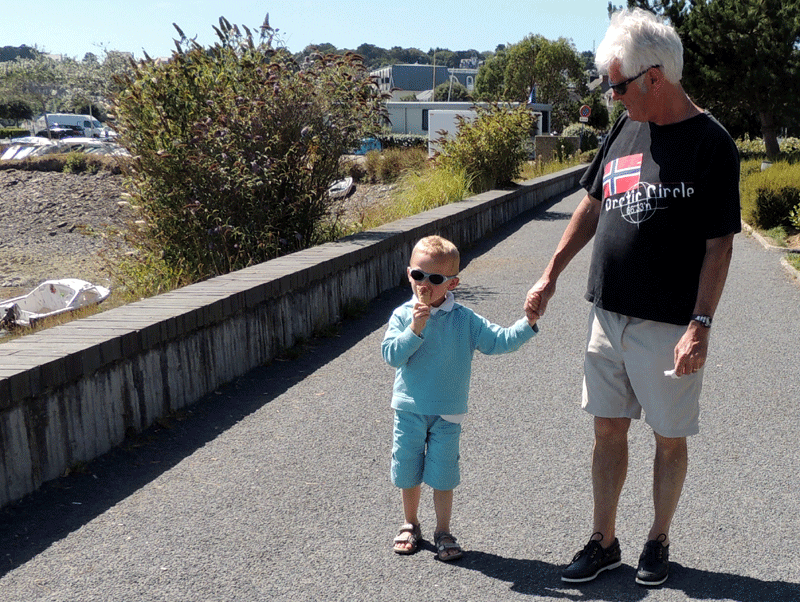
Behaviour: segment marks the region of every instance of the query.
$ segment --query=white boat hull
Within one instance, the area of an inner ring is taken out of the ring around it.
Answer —
[[[68,279],[50,280],[43,282],[26,295],[5,300],[0,302],[0,327],[11,328],[19,326],[30,326],[42,319],[100,303],[110,295],[110,289],[82,280],[69,278]]]

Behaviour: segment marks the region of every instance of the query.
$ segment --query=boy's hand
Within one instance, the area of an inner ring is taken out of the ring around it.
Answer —
[[[541,303],[541,297],[539,293],[529,293],[525,305],[525,310],[526,316],[531,327],[534,326],[540,317],[540,315],[538,311]]]
[[[430,305],[423,303],[417,303],[414,307],[412,317],[411,330],[418,336],[420,337],[430,315]]]

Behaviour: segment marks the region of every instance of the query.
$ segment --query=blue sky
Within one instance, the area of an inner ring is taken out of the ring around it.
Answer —
[[[143,50],[153,57],[169,56],[174,48],[173,39],[178,36],[171,23],[177,23],[186,34],[206,46],[216,40],[212,27],[222,15],[232,23],[258,29],[268,12],[272,27],[277,28],[283,41],[293,53],[310,44],[328,42],[340,48],[354,48],[363,42],[382,47],[415,47],[425,51],[435,46],[455,50],[494,50],[498,44],[518,42],[529,34],[541,34],[550,39],[571,38],[579,51],[592,50],[600,42],[607,26],[607,0],[279,0],[275,2],[256,0],[230,0],[226,2],[179,0],[38,0],[33,1],[3,0],[4,27],[0,39],[0,46],[35,45],[46,51],[81,59],[89,51],[101,56],[103,49],[129,51],[141,59]]]

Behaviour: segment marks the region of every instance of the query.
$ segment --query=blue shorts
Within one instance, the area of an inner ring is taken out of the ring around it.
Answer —
[[[423,482],[434,489],[442,491],[452,490],[460,483],[459,452],[461,425],[447,421],[439,416],[422,415],[395,409],[394,430],[394,438],[391,467],[391,479],[396,486],[402,488],[414,488]]]

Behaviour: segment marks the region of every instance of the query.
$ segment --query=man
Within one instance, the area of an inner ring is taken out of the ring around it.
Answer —
[[[585,363],[583,406],[594,418],[595,443],[591,462],[594,506],[592,537],[561,575],[565,582],[586,582],[621,564],[620,546],[615,534],[617,506],[627,471],[628,449],[627,435],[631,420],[640,418],[643,409],[656,441],[653,482],[654,518],[637,568],[636,583],[659,586],[668,576],[669,531],[687,473],[687,437],[699,431],[699,399],[712,319],[726,281],[734,235],[741,230],[738,185],[739,163],[735,145],[722,126],[692,102],[681,86],[683,47],[675,30],[644,10],[635,9],[616,12],[596,57],[599,70],[609,75],[614,99],[623,103],[628,111],[618,120],[581,182],[587,190],[543,275],[528,293],[525,309],[543,314],[556,289],[557,278],[579,251],[595,237],[586,299],[592,303]]]

